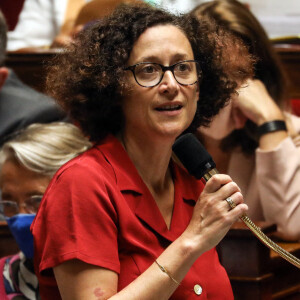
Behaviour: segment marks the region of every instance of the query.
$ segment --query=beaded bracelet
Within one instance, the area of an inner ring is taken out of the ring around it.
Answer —
[[[162,272],[166,273],[172,281],[176,283],[177,285],[181,285],[180,284],[177,280],[173,278],[169,272],[161,265],[156,261],[158,260],[155,260],[155,262],[158,266]]]
[[[276,120],[272,121],[266,122],[259,126],[257,130],[258,130],[258,136],[260,137],[265,134],[278,131],[287,131],[287,127],[286,126],[285,121],[281,120]]]

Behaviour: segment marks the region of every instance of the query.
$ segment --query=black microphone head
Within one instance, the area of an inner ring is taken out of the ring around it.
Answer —
[[[177,157],[190,174],[197,178],[197,179],[201,179],[208,171],[216,167],[215,163],[210,155],[194,134],[188,133],[179,137],[175,142],[173,146],[173,151]]]

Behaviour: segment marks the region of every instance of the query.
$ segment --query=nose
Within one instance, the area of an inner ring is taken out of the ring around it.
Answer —
[[[179,88],[179,84],[176,80],[171,70],[167,70],[164,74],[162,80],[160,84],[160,88],[161,92],[165,93],[168,92],[172,94],[177,92]]]
[[[28,214],[28,210],[26,209],[27,208],[21,205],[19,207],[19,213],[26,214]]]

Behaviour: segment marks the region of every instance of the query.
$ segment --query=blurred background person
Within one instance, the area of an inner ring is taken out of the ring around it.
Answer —
[[[288,113],[289,109],[288,96],[285,89],[285,80],[279,60],[263,28],[246,6],[235,0],[218,0],[200,4],[190,13],[199,19],[210,18],[240,38],[248,45],[250,53],[257,58],[254,79],[249,81],[241,87],[229,103],[214,119],[208,128],[200,127],[198,131],[198,136],[213,157],[220,172],[229,174],[240,186],[246,202],[249,207],[249,217],[256,221],[263,220],[277,224],[278,235],[285,239],[300,240],[300,139],[299,135],[300,127],[300,119]]]
[[[51,47],[62,47],[66,46],[73,41],[74,37],[86,26],[93,23],[93,22],[102,18],[112,13],[115,8],[119,5],[123,3],[124,4],[128,3],[135,4],[142,4],[145,2],[141,0],[91,0],[81,7],[72,25],[68,31],[63,32],[56,37],[52,43]]]
[[[115,7],[122,3],[142,3],[142,0],[25,0],[20,10],[17,20],[14,25],[8,33],[8,51],[17,51],[32,50],[32,48],[40,48],[45,49],[62,47],[69,43],[73,40],[73,36],[77,34],[83,27],[87,23],[111,13]],[[8,6],[9,4],[2,3],[0,6]],[[18,15],[18,11],[14,9],[13,11]],[[10,13],[7,17],[13,18]],[[14,5],[12,1],[10,5]]]
[[[14,132],[19,130],[27,126],[32,123],[46,123],[66,119],[65,115],[62,111],[56,104],[53,99],[45,95],[34,90],[21,82],[12,69],[5,67],[6,48],[7,40],[7,26],[3,15],[0,10],[0,147],[7,137]]]
[[[40,299],[38,288],[38,282],[33,270],[33,238],[29,229],[36,213],[43,195],[54,173],[66,162],[88,149],[91,145],[78,128],[72,124],[60,122],[46,124],[33,124],[22,131],[14,138],[4,144],[0,154],[0,188],[2,192],[2,201],[0,201],[0,211],[6,218],[9,227],[21,251],[21,252],[15,255],[1,258],[0,263],[0,274],[2,274],[0,281],[0,300],[25,299],[33,300]]]
[[[20,11],[14,28],[8,32],[8,51],[14,51],[20,49],[32,47],[50,47],[56,36],[67,34],[71,29],[78,12],[83,5],[91,0],[25,0]]]

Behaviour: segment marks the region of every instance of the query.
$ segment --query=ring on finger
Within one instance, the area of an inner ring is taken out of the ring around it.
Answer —
[[[226,198],[225,200],[228,204],[230,208],[230,210],[235,208],[236,206],[236,205],[232,198],[230,197]]]

